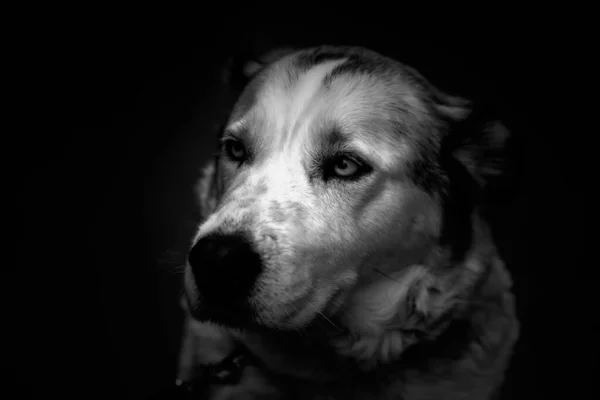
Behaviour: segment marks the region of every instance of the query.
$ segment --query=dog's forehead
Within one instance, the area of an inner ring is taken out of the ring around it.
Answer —
[[[401,138],[400,133],[410,124],[406,119],[410,118],[421,105],[417,92],[403,76],[399,64],[371,52],[353,48],[347,49],[331,48],[326,50],[320,49],[291,55],[270,66],[253,81],[242,95],[231,116],[229,128],[233,130],[250,127],[248,135],[259,136],[280,149],[294,142],[323,135],[335,129],[344,131],[365,142],[377,140],[389,143]]]
[[[313,122],[316,116],[331,108],[331,102],[327,100],[332,97],[323,84],[327,76],[338,66],[344,63],[345,59],[325,61],[305,71],[288,70],[281,71],[264,87],[251,112],[246,118],[253,118],[267,122],[270,126],[267,133],[274,133],[282,140],[284,135],[287,139],[297,136],[300,131],[306,131],[306,124]]]
[[[230,116],[230,122],[239,120],[255,107],[257,102],[264,99],[264,94],[273,88],[288,89],[298,88],[298,81],[324,84],[325,86],[329,86],[331,82],[341,75],[352,73],[373,73],[380,76],[386,71],[398,66],[395,61],[383,57],[378,54],[366,49],[353,47],[339,47],[323,46],[317,48],[309,49],[290,54],[268,66],[255,76],[239,97]],[[307,72],[315,69],[319,70],[320,74],[315,71],[310,75],[314,78],[322,79],[304,79]],[[323,68],[324,64],[331,68]],[[289,95],[294,91],[290,90]]]

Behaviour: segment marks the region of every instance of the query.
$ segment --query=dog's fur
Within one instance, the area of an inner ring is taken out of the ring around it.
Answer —
[[[255,63],[246,69],[254,75],[232,111],[221,140],[240,140],[248,154],[244,160],[235,163],[224,153],[205,168],[197,190],[204,219],[191,245],[210,234],[245,234],[261,258],[262,268],[246,301],[252,311],[253,325],[224,322],[213,312],[206,313],[190,266],[185,267],[186,304],[190,306],[187,334],[182,351],[181,379],[189,379],[192,364],[219,360],[238,343],[243,343],[267,365],[262,371],[250,367],[240,385],[215,390],[213,398],[261,398],[271,396],[306,398],[372,399],[489,399],[501,382],[518,333],[510,277],[498,255],[488,228],[478,211],[479,191],[489,176],[499,172],[498,159],[486,159],[487,153],[501,148],[509,132],[498,121],[482,125],[472,123],[470,102],[442,93],[411,68],[364,48],[325,47],[288,53],[261,69]],[[360,159],[356,165],[367,164],[364,175],[349,180],[330,174],[330,161],[347,154]],[[211,354],[195,343],[203,336],[206,343],[218,342]],[[212,282],[227,291],[228,282]],[[217,329],[204,318],[223,326]]]

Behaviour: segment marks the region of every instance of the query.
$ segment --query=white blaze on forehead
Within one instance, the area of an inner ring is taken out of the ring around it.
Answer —
[[[273,80],[274,84],[266,89],[258,107],[260,117],[267,122],[262,126],[269,127],[264,131],[257,134],[269,136],[268,162],[257,173],[265,178],[269,189],[268,194],[262,196],[261,200],[267,207],[272,199],[280,203],[295,202],[306,204],[310,202],[307,198],[309,192],[305,188],[305,180],[303,167],[301,162],[303,146],[301,142],[307,138],[312,115],[317,115],[313,112],[315,107],[322,107],[320,96],[323,86],[324,78],[337,66],[345,62],[346,58],[336,60],[317,65],[299,76],[290,88],[281,84],[281,80]]]
[[[280,85],[274,85],[266,89],[259,105],[263,117],[267,119],[272,129],[269,133],[273,135],[278,148],[288,147],[287,145],[302,129],[308,121],[303,120],[311,108],[318,93],[323,87],[323,80],[335,67],[345,62],[346,58],[327,62],[317,65],[300,75],[290,88]],[[273,82],[280,82],[278,79]]]

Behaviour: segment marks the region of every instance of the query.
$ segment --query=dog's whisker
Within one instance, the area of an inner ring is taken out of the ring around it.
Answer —
[[[302,335],[306,336],[307,334],[306,328],[302,325],[301,325],[294,327],[294,330]],[[298,313],[301,311],[297,306],[292,303],[290,303],[296,313]],[[290,314],[292,313],[288,313],[288,317]]]
[[[380,270],[376,268],[374,268],[374,271],[391,280],[397,283],[401,283],[398,280],[392,277],[388,274],[387,274]]]
[[[308,304],[317,312],[317,314],[324,318],[327,322],[337,329],[341,331],[342,331],[342,329],[334,323],[324,314],[313,304],[309,302]]]
[[[162,252],[162,254],[155,258],[155,262],[153,264],[154,268],[161,274],[176,275],[182,274],[185,268],[186,256],[186,252],[178,250],[174,248]]]
[[[338,308],[337,312],[341,312],[350,317],[354,316],[353,315],[353,313],[349,310],[347,310],[343,305]]]

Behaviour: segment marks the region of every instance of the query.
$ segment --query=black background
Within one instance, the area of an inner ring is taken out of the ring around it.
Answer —
[[[578,133],[544,127],[564,110],[556,99],[557,60],[566,57],[549,31],[530,25],[520,30],[510,21],[469,29],[462,36],[449,29],[429,36],[429,29],[406,28],[400,23],[366,23],[359,17],[309,24],[255,24],[250,20],[217,19],[220,25],[214,29],[205,24],[216,20],[210,15],[201,15],[193,22],[152,18],[96,18],[91,10],[88,18],[57,20],[36,31],[31,46],[24,47],[27,57],[15,64],[24,77],[16,79],[20,94],[30,102],[6,152],[20,154],[7,171],[18,181],[17,206],[8,213],[17,215],[21,233],[15,265],[6,266],[18,276],[8,280],[8,310],[14,311],[16,340],[9,343],[11,359],[4,364],[20,387],[17,397],[41,398],[52,392],[63,398],[146,398],[173,384],[181,316],[177,303],[180,277],[177,272],[198,219],[192,189],[200,167],[215,149],[215,135],[236,94],[227,88],[221,71],[230,57],[242,58],[277,45],[357,44],[367,46],[412,65],[443,89],[483,101],[492,99],[515,135],[514,172],[491,213],[499,245],[513,274],[523,330],[505,390],[506,398],[541,398],[541,394],[564,386],[575,397],[589,371],[586,361],[594,357],[584,345],[592,335],[578,322],[589,318],[587,312],[573,304],[586,303],[578,284],[587,277],[580,251],[584,222],[578,175]]]

